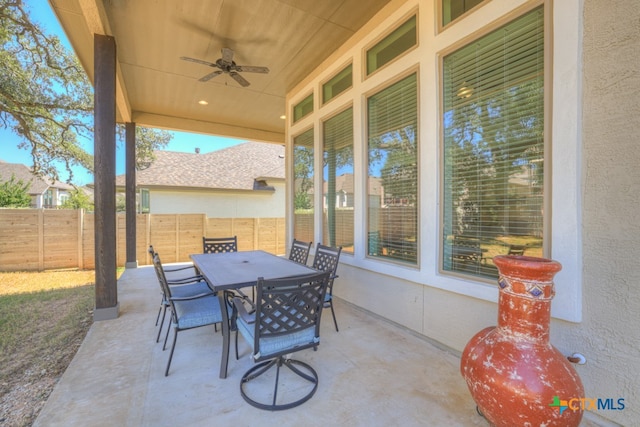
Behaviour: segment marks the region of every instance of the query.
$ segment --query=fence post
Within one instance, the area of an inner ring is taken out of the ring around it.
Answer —
[[[39,271],[44,271],[44,209],[40,208],[37,213],[38,223],[38,267]]]
[[[78,268],[82,270],[84,267],[84,252],[83,248],[84,234],[84,209],[80,208],[82,209],[78,209],[78,231],[77,235],[78,241]]]

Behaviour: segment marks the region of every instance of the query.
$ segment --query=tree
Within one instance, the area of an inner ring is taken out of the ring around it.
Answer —
[[[85,209],[90,211],[94,211],[94,205],[89,195],[84,191],[80,188],[76,187],[69,192],[69,198],[65,200],[62,204],[61,209]]]
[[[31,207],[31,198],[28,192],[31,183],[25,183],[21,180],[16,180],[15,174],[12,174],[11,178],[7,181],[0,183],[0,207],[7,207],[12,208],[27,207]],[[0,181],[3,179],[0,175]]]
[[[59,179],[55,163],[61,161],[69,174],[69,182],[73,176],[71,167],[77,165],[93,171],[93,156],[83,147],[82,142],[93,139],[93,89],[76,56],[65,48],[57,37],[45,34],[39,24],[31,20],[28,10],[22,0],[0,0],[0,105],[0,126],[11,130],[22,138],[19,147],[31,152],[34,173]],[[172,137],[168,132],[137,127],[137,165],[147,164],[153,160],[153,150],[165,146]]]

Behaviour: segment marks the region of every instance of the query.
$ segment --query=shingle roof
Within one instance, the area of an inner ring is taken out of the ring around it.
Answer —
[[[30,195],[43,194],[48,188],[52,187],[65,190],[69,190],[74,189],[72,185],[57,181],[52,180],[34,175],[29,167],[23,164],[17,163],[9,163],[0,160],[0,182],[9,181],[14,174],[17,181],[21,180],[26,183],[31,182],[28,192]]]
[[[284,146],[276,144],[247,142],[238,145],[204,154],[188,153],[165,151],[155,151],[156,159],[149,168],[136,172],[136,186],[158,186],[253,190],[255,178],[285,179],[285,173]],[[116,179],[116,186],[125,186],[125,175],[118,175]]]

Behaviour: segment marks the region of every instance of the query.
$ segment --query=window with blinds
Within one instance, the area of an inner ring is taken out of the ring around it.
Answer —
[[[313,93],[309,95],[293,107],[293,124],[309,114],[313,112],[314,106],[314,100]]]
[[[369,256],[379,257],[417,264],[418,256],[418,176],[417,75],[413,74],[367,98],[368,154],[368,177],[367,200],[368,222],[367,250]]]
[[[501,254],[543,255],[544,164],[544,13],[540,7],[443,58],[443,127],[444,131],[443,224],[443,270],[479,276],[497,277],[497,271],[492,261],[493,256]]]
[[[294,238],[300,240],[310,242],[314,240],[314,199],[313,195],[314,177],[314,128],[310,129],[293,138],[294,198]]]
[[[354,231],[354,214],[353,210],[354,182],[353,155],[353,108],[351,107],[323,122],[323,202],[324,206],[323,227],[323,243],[332,246],[343,246],[343,252],[353,253]]]

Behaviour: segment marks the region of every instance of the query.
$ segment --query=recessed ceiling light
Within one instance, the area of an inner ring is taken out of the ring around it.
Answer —
[[[286,116],[285,115],[281,115],[280,118],[280,119],[284,119],[282,120],[286,119]]]
[[[205,100],[201,100],[197,102],[199,103],[197,104],[204,105],[208,105],[208,102]]]

